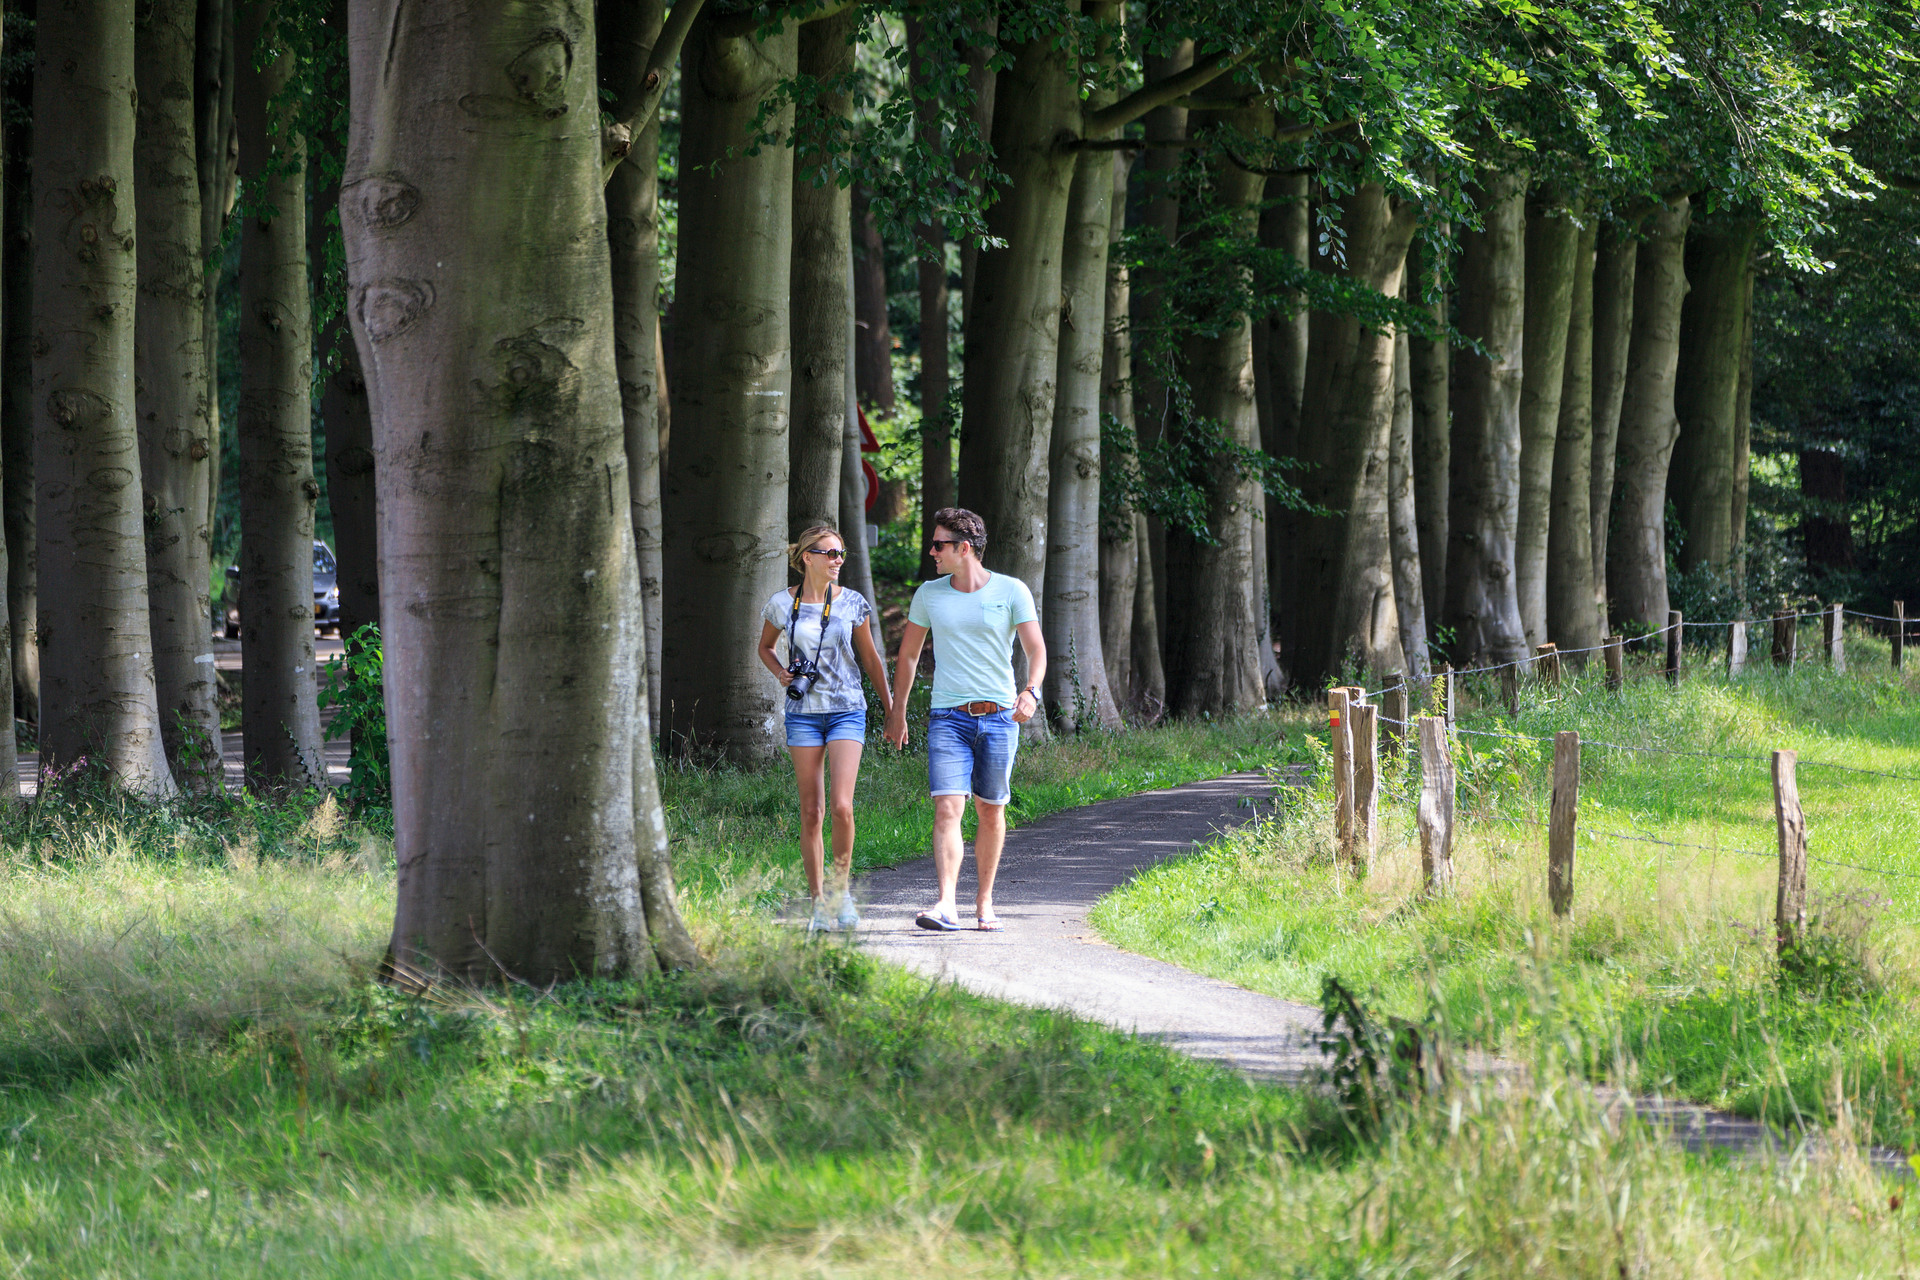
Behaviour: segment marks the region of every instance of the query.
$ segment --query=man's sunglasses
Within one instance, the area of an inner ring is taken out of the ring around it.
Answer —
[[[930,550],[934,553],[938,553],[944,548],[956,549],[963,545],[967,545],[966,540],[956,539],[933,539],[930,543]]]
[[[838,561],[846,559],[846,552],[841,549],[831,549],[809,548],[805,554],[825,557],[830,560]]]

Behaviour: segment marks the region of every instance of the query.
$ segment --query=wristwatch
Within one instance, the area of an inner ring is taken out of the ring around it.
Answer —
[[[1037,704],[1040,701],[1037,690],[1034,686],[1029,686],[1021,691],[1024,694],[1028,694],[1033,696]]]

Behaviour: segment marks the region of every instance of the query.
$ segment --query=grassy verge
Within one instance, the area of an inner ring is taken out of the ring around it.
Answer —
[[[1336,972],[1406,1017],[1437,1013],[1461,1036],[1524,1056],[1545,1040],[1574,1044],[1590,1073],[1629,1071],[1636,1084],[1775,1119],[1851,1117],[1884,1143],[1920,1144],[1920,839],[1920,696],[1888,672],[1885,651],[1866,640],[1849,646],[1853,673],[1760,671],[1729,684],[1704,659],[1676,694],[1647,672],[1614,695],[1584,677],[1556,691],[1527,690],[1515,718],[1486,709],[1498,696],[1490,686],[1462,722],[1456,888],[1436,901],[1425,898],[1413,808],[1414,772],[1389,764],[1373,873],[1360,883],[1333,870],[1328,796],[1304,791],[1282,819],[1144,875],[1099,906],[1094,921],[1112,942],[1259,990],[1304,1000],[1318,997],[1322,975]],[[1798,971],[1784,973],[1773,957],[1774,835],[1767,751],[1787,746],[1800,751],[1799,784],[1811,831],[1812,942]],[[1555,922],[1544,899],[1548,744],[1490,734],[1544,736],[1572,727],[1583,735],[1576,902],[1571,922]],[[1902,776],[1884,777],[1827,767],[1835,763]]]

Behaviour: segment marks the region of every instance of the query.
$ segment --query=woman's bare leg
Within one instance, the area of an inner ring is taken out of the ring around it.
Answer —
[[[824,769],[828,747],[789,747],[794,764],[800,802],[801,824],[801,850],[810,896],[818,900],[823,891],[824,865],[823,822],[825,814]]]
[[[851,740],[836,740],[828,743],[825,749],[831,773],[830,790],[833,835],[834,891],[845,890],[848,886],[855,835],[853,803],[864,743]]]

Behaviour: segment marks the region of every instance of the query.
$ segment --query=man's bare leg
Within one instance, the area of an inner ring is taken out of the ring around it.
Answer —
[[[948,918],[957,918],[956,894],[958,877],[964,854],[962,819],[966,797],[958,795],[934,796],[935,812],[933,854],[940,897],[934,911]],[[998,847],[996,842],[995,855],[997,863]]]
[[[992,891],[1003,847],[1006,829],[1004,805],[989,804],[975,797],[974,806],[977,822],[975,851],[978,886],[975,915],[982,920],[994,919]]]

